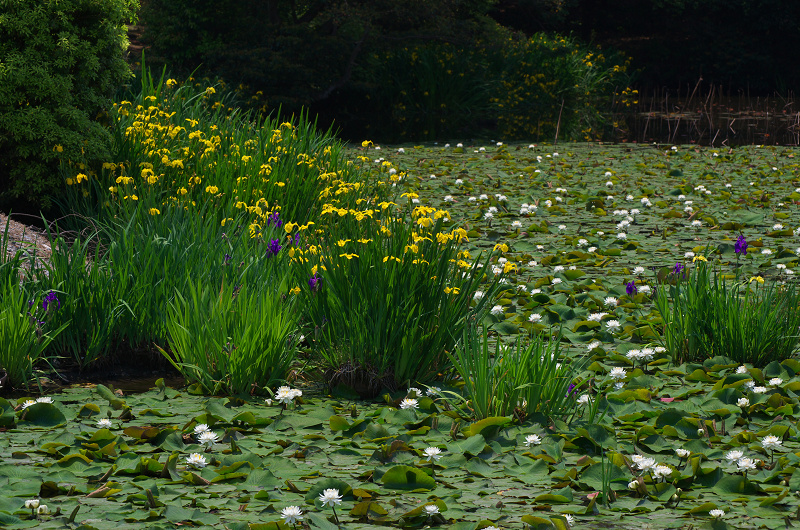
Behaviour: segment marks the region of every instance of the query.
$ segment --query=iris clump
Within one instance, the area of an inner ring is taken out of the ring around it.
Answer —
[[[702,361],[722,354],[739,363],[751,363],[756,366],[765,366],[773,361],[781,361],[790,357],[796,349],[800,338],[797,331],[800,326],[800,293],[794,284],[768,283],[762,278],[757,281],[729,281],[721,274],[713,270],[710,263],[701,260],[688,274],[677,276],[674,284],[662,284],[656,293],[655,304],[662,321],[661,330],[663,343],[675,363]],[[739,247],[742,253],[746,247],[745,243]]]

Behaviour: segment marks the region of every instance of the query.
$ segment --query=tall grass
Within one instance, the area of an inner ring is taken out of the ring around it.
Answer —
[[[526,345],[520,338],[512,345],[504,345],[498,339],[492,349],[486,327],[480,331],[476,322],[472,321],[464,329],[455,351],[448,354],[456,372],[464,382],[463,394],[472,415],[477,419],[498,416],[515,416],[520,422],[535,415],[548,419],[555,417],[565,418],[575,407],[575,396],[571,394],[571,385],[583,368],[583,363],[577,359],[567,363],[560,350],[560,335],[549,341],[539,335],[534,335]]]
[[[738,362],[764,366],[775,360],[781,361],[790,357],[796,349],[800,340],[800,294],[795,284],[767,283],[761,276],[744,281],[728,281],[705,262],[699,262],[692,270],[672,274],[675,283],[662,282],[655,298],[655,304],[663,325],[663,342],[675,363],[698,362],[719,355],[726,356]]]
[[[62,237],[50,237],[54,242],[51,248],[50,260],[33,270],[34,280],[31,284],[41,291],[55,290],[59,292],[61,308],[53,315],[53,323],[67,327],[50,345],[47,354],[53,357],[64,356],[70,358],[82,369],[107,354],[114,345],[119,322],[122,315],[131,310],[125,300],[129,290],[129,278],[115,273],[113,264],[103,259],[101,244],[95,232],[83,239],[79,238],[69,241]]]
[[[289,272],[285,271],[281,276],[269,278],[261,284],[233,285],[229,283],[218,286],[204,282],[191,283],[186,296],[177,291],[175,301],[170,303],[167,322],[170,352],[162,351],[175,368],[179,370],[189,382],[197,383],[204,393],[217,394],[222,392],[230,394],[262,392],[276,382],[284,380],[295,358],[299,339],[297,328],[298,314],[295,308],[296,295],[288,295]]]
[[[0,366],[8,376],[8,385],[12,388],[28,388],[33,379],[34,368],[51,341],[58,337],[68,324],[54,325],[52,316],[59,311],[59,305],[52,296],[43,304],[43,296],[36,296],[21,286],[17,278],[5,277],[0,284],[0,354]]]

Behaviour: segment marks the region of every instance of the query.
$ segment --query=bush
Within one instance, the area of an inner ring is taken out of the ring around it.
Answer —
[[[125,23],[133,18],[138,5],[138,0],[0,0],[0,145],[0,207],[24,202],[33,207],[49,209],[52,197],[63,186],[57,172],[60,161],[70,161],[81,172],[87,171],[86,166],[106,158],[111,137],[103,122],[113,96],[122,82],[131,76],[123,55],[127,43]]]
[[[606,115],[611,111],[616,95],[626,89],[629,80],[626,72],[628,63],[616,54],[604,55],[601,50],[588,48],[573,38],[539,33],[529,38],[509,37],[493,62],[500,70],[495,74],[501,81],[493,101],[497,109],[497,123],[499,132],[504,139],[551,140],[555,138],[591,140],[601,136]]]
[[[369,103],[371,122],[365,126],[371,138],[379,137],[387,141],[412,141],[468,137],[483,134],[492,127],[505,140],[552,141],[558,132],[559,139],[599,140],[608,131],[610,115],[633,104],[636,94],[629,88],[628,61],[616,53],[591,48],[572,38],[538,33],[529,38],[497,28],[486,28],[479,39],[466,45],[437,42],[390,48],[371,56],[368,67],[357,73],[357,80],[368,88],[365,98]]]

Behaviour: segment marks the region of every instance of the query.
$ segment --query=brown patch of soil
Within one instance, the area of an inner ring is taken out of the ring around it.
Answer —
[[[8,260],[20,251],[27,268],[29,260],[35,257],[37,263],[50,259],[52,243],[46,233],[30,224],[23,223],[15,219],[11,219],[5,214],[0,211],[0,238],[7,239],[3,247],[5,253],[4,260]]]

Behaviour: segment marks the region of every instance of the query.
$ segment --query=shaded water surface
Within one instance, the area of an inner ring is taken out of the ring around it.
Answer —
[[[792,91],[785,96],[752,97],[742,91],[735,94],[726,93],[722,87],[712,87],[701,93],[698,87],[691,91],[688,86],[683,93],[677,90],[670,91],[666,89],[640,97],[638,104],[621,118],[627,129],[623,134],[625,140],[646,143],[696,144],[709,146],[762,145],[800,145],[800,104],[796,104]]]

